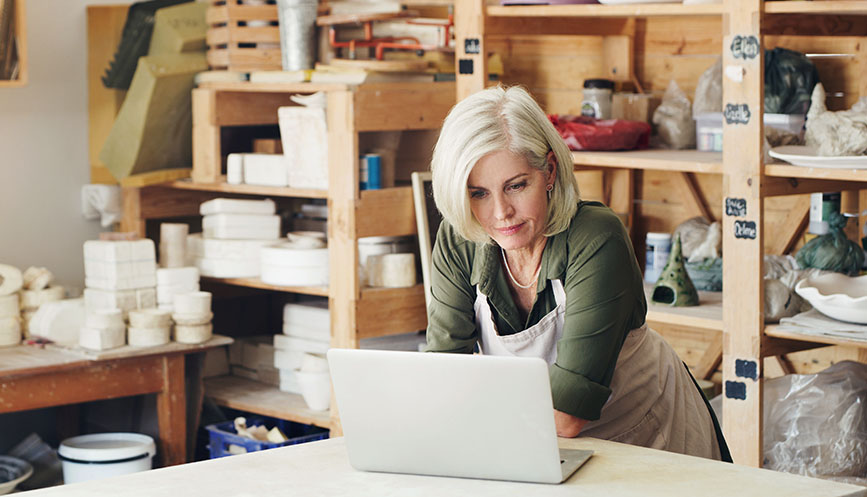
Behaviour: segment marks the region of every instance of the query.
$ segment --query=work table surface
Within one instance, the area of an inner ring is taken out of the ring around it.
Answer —
[[[697,458],[588,438],[560,439],[560,447],[595,450],[593,457],[564,484],[550,485],[355,471],[349,464],[343,437],[328,440],[177,466],[124,476],[30,492],[33,497],[53,496],[80,497],[119,495],[126,497],[180,495],[186,497],[298,495],[335,496],[386,496],[395,495],[432,496],[454,495],[491,496],[620,496],[653,497],[771,496],[802,497],[867,496],[867,488]]]

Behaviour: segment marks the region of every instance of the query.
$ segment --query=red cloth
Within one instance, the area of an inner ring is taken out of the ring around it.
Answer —
[[[643,149],[648,147],[651,130],[650,124],[643,122],[617,119],[601,120],[585,116],[574,116],[553,114],[548,117],[571,150],[594,150],[598,151]]]

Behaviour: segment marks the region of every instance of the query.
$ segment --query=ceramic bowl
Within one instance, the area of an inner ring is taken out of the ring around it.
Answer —
[[[860,324],[867,324],[867,276],[851,277],[836,272],[802,280],[795,287],[796,292],[821,313],[838,320]]]
[[[30,477],[33,472],[33,468],[27,461],[10,456],[0,455],[0,495],[9,493],[14,490],[17,485]]]

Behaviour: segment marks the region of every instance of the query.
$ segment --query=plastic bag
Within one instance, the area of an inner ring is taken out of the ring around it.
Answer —
[[[771,50],[766,50],[764,64],[765,73],[764,82],[764,113],[805,114],[808,108],[813,88],[819,81],[819,75],[813,63],[802,53],[778,47]]]
[[[648,123],[618,119],[600,120],[588,116],[548,115],[550,120],[571,150],[627,150],[648,148],[651,129]]]
[[[696,119],[701,113],[722,112],[722,62],[720,57],[715,64],[702,73],[698,81],[696,88],[693,102],[692,115]]]
[[[719,257],[721,245],[721,229],[718,222],[711,223],[703,217],[698,216],[689,219],[676,227],[673,234],[680,234],[682,242],[682,250],[683,256],[687,258],[688,262],[695,263],[709,258],[712,259]]]
[[[867,484],[867,390],[867,365],[850,361],[842,361],[817,374],[807,375],[789,375],[768,380],[764,384],[763,448],[765,468],[803,475],[844,479],[854,483]]]
[[[829,217],[829,233],[822,235],[811,240],[800,249],[796,255],[796,260],[800,267],[821,269],[843,273],[852,276],[857,276],[864,262],[864,252],[858,244],[848,239],[843,231],[848,219],[841,214],[834,212]]]
[[[688,97],[678,86],[673,79],[667,89],[660,104],[655,111],[652,120],[656,127],[658,133],[664,144],[673,149],[680,149],[695,148],[696,141],[695,130],[695,124],[691,111],[691,105]]]

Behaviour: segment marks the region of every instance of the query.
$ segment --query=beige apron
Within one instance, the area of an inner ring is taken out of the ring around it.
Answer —
[[[602,409],[600,419],[586,424],[580,435],[720,460],[720,452],[712,419],[700,393],[682,362],[664,339],[645,325],[629,332],[620,351],[610,387],[613,392]],[[474,306],[480,349],[483,354],[541,357],[551,365],[556,361],[556,345],[563,333],[566,298],[561,280],[549,280],[558,306],[533,326],[514,335],[499,336],[487,299],[477,288],[477,296]]]

